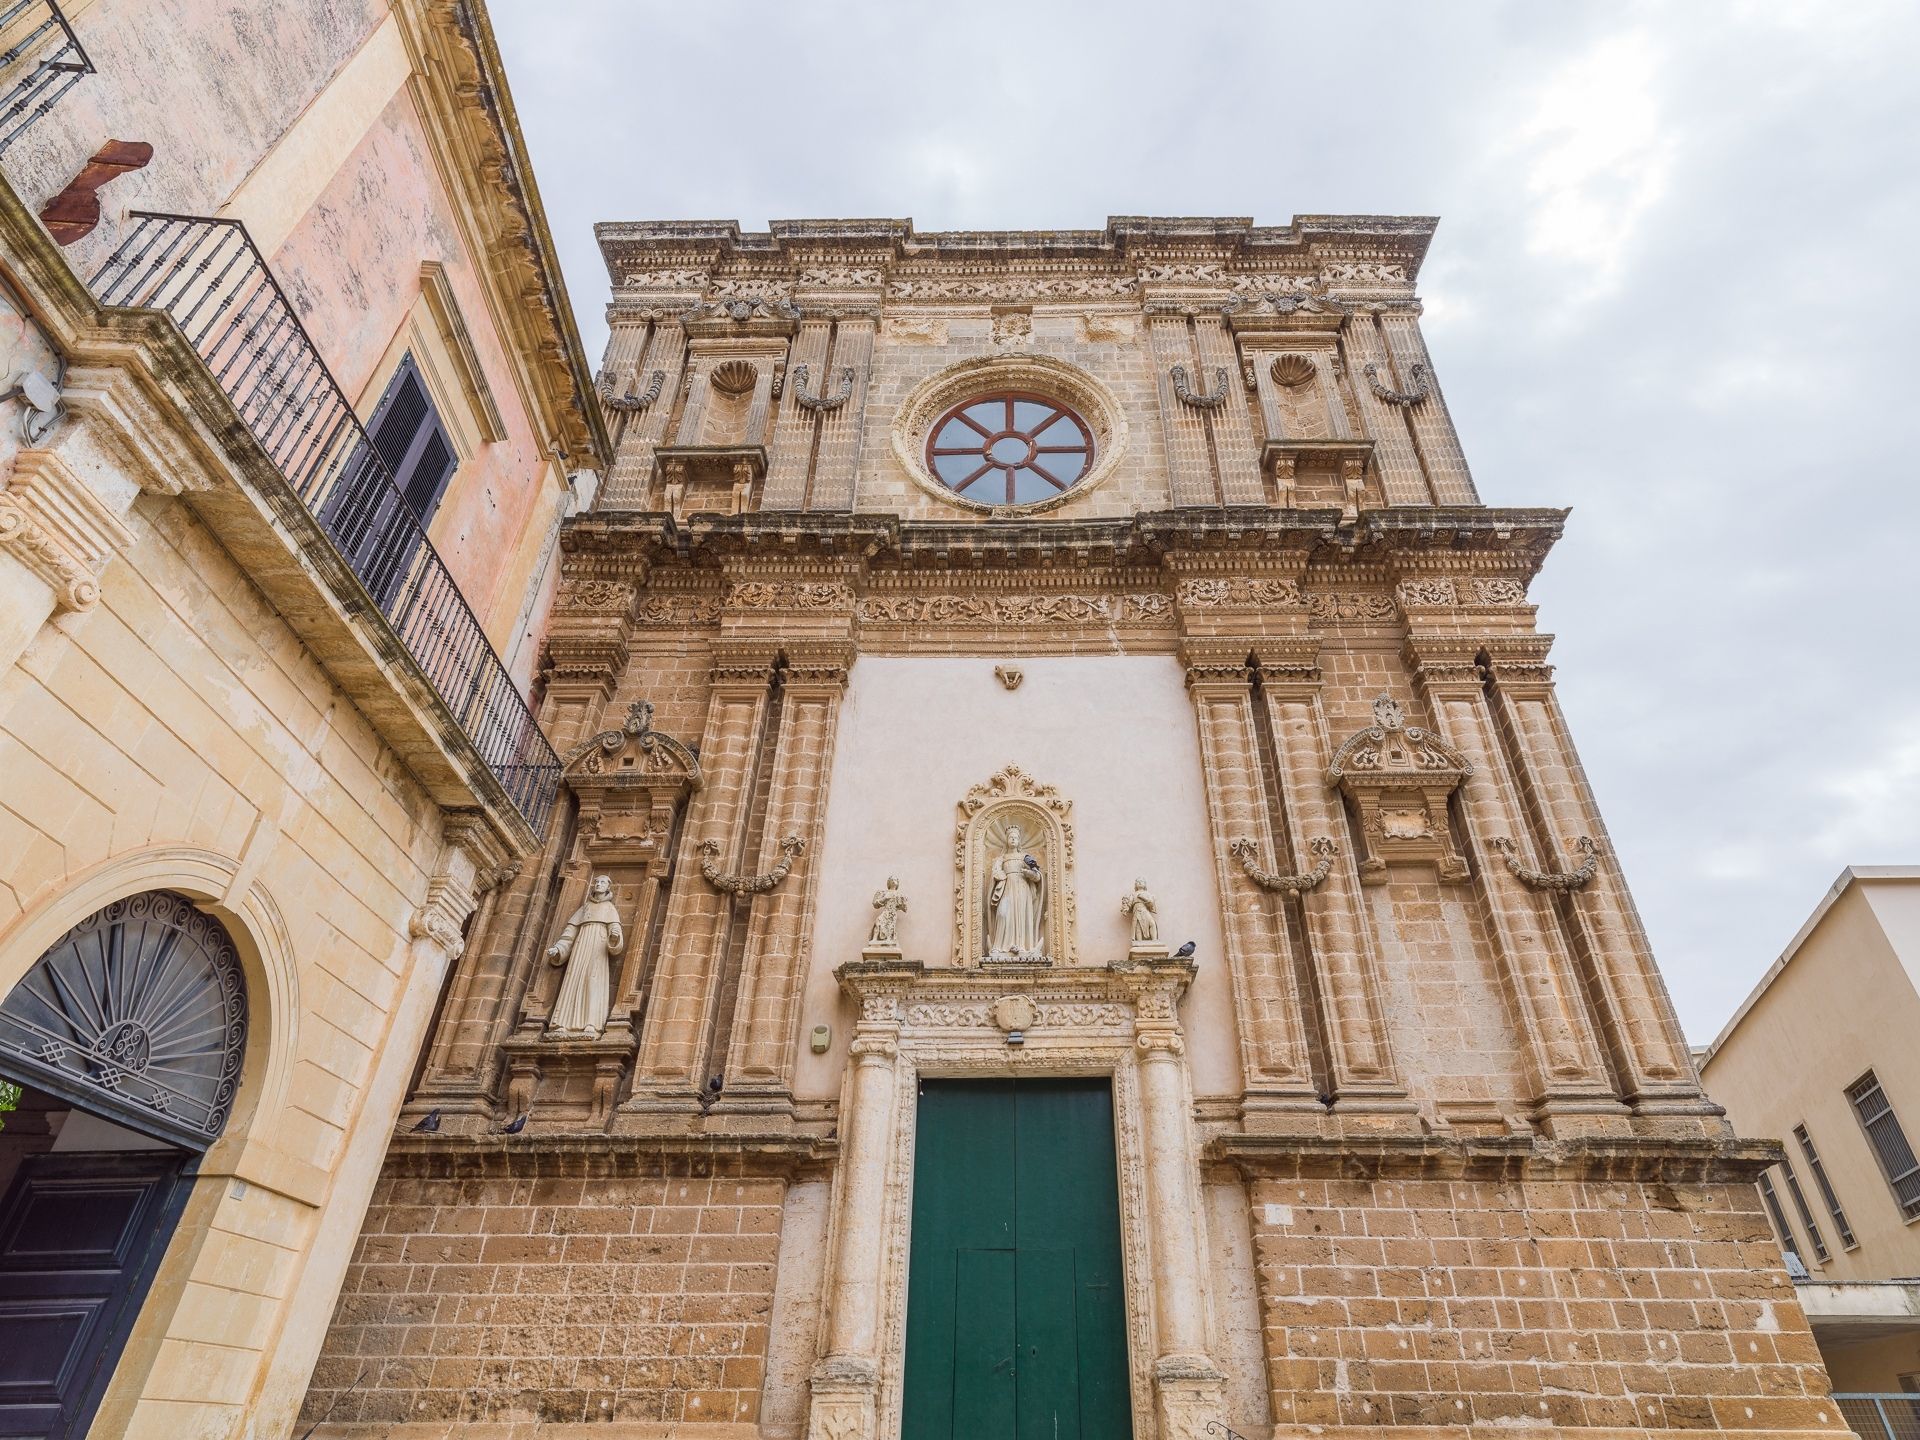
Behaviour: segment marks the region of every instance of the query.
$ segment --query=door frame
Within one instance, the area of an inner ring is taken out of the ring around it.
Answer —
[[[1154,1236],[1149,1216],[1138,1037],[1142,1027],[1169,1028],[1190,973],[1176,977],[1095,967],[1072,967],[1015,976],[968,970],[927,970],[905,987],[854,974],[851,965],[841,979],[861,1003],[863,1027],[883,1017],[898,1027],[893,1069],[891,1122],[885,1144],[874,1425],[874,1436],[898,1436],[902,1421],[914,1169],[920,1079],[1103,1078],[1112,1085],[1125,1298],[1128,1378],[1135,1440],[1154,1440],[1159,1422],[1153,1370],[1157,1352],[1152,1282]],[[1206,1253],[1205,1214],[1196,1206],[1188,1239]],[[1185,1148],[1195,1195],[1200,1194],[1197,1135]],[[844,1176],[836,1183],[833,1224],[836,1231],[845,1219]],[[1191,1079],[1182,1053],[1183,1114],[1191,1116]],[[1211,1313],[1210,1295],[1198,1300]]]

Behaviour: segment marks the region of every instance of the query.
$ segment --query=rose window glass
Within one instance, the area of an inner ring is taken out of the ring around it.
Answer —
[[[1026,505],[1053,499],[1079,483],[1091,466],[1095,449],[1091,432],[1085,422],[1068,407],[1035,393],[1004,392],[970,400],[950,410],[932,429],[927,444],[928,467],[944,486],[966,499],[992,505]]]

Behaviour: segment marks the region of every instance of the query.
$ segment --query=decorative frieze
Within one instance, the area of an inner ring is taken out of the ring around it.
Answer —
[[[1117,594],[955,594],[924,596],[865,596],[858,602],[857,613],[862,622],[886,625],[934,624],[973,627],[1044,625],[1073,627],[1160,623],[1172,619],[1172,600],[1164,594],[1150,592]]]

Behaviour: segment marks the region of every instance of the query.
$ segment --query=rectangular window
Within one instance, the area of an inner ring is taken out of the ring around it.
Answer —
[[[1807,1162],[1815,1184],[1832,1219],[1844,1249],[1851,1250],[1857,1247],[1858,1243],[1811,1139],[1807,1128],[1804,1124],[1795,1127],[1793,1133]]]
[[[1797,1243],[1771,1181],[1770,1171],[1763,1171],[1758,1178],[1757,1185],[1769,1216],[1779,1238],[1784,1257],[1790,1274],[1804,1274],[1806,1267],[1799,1253]]]
[[[1825,1263],[1830,1257],[1826,1246],[1790,1161],[1783,1154],[1782,1169],[1788,1190],[1811,1245],[1812,1250],[1818,1261]]]
[[[1847,1088],[1847,1093],[1903,1214],[1909,1220],[1920,1217],[1920,1165],[1890,1104],[1873,1072],[1869,1072]]]
[[[385,465],[374,464],[364,450],[355,455],[322,507],[321,520],[370,593],[389,614],[457,464],[456,455],[411,353],[404,356],[366,428],[374,452]]]

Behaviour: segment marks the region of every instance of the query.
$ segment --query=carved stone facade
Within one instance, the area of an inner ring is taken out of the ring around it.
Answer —
[[[1769,1151],[1736,1140],[1702,1093],[1562,718],[1528,594],[1565,514],[1479,503],[1420,334],[1414,288],[1431,221],[1337,217],[1263,228],[1232,220],[1114,221],[1103,232],[917,237],[901,222],[796,223],[759,236],[701,222],[602,227],[615,286],[604,374],[619,456],[597,509],[567,522],[542,719],[568,763],[571,815],[469,938],[408,1113],[442,1120],[393,1154],[307,1407],[333,1437],[444,1437],[473,1422],[595,1422],[609,1436],[895,1437],[904,1423],[920,1082],[1099,1077],[1113,1098],[1129,1407],[1135,1439],[1447,1426],[1810,1432],[1842,1428],[1749,1184]],[[934,466],[928,428],[983,394],[1072,407],[1094,444],[1080,480],[1032,505],[965,504]],[[628,938],[607,1031],[590,1043],[544,1033],[555,973],[542,958],[598,873],[609,874]],[[1147,940],[1115,903],[1142,876],[1159,920]],[[1027,910],[998,916],[993,887],[1012,873]],[[720,448],[748,470],[699,489]],[[584,1360],[579,1326],[623,1338]]]

